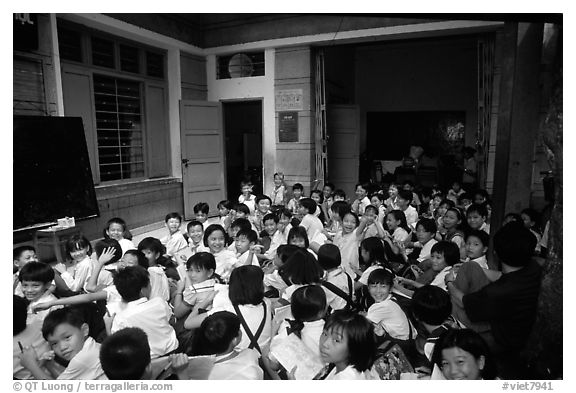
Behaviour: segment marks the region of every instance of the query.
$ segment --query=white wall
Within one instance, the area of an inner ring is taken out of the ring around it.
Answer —
[[[262,116],[263,124],[262,128],[263,164],[263,186],[265,192],[272,187],[273,181],[273,175],[275,171],[276,154],[275,109],[274,83],[275,77],[275,49],[265,49],[265,76],[216,80],[216,55],[208,55],[206,64],[207,68],[207,79],[208,101],[245,100],[262,99]]]

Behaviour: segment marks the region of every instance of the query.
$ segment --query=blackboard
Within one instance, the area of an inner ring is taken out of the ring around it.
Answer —
[[[24,229],[56,222],[57,219],[67,216],[79,220],[100,215],[92,176],[82,119],[77,117],[14,116],[13,131],[13,229]]]

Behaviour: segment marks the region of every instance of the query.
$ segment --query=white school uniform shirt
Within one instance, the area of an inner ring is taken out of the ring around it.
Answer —
[[[100,344],[95,341],[92,337],[87,337],[81,350],[72,358],[64,371],[58,376],[57,380],[108,380],[101,366],[99,356],[100,348]]]
[[[283,244],[286,244],[286,239],[284,235],[278,230],[276,230],[271,239],[271,242],[268,250],[263,254],[265,258],[269,260],[273,260],[276,256],[278,247]]]
[[[360,243],[357,236],[358,227],[355,230],[348,234],[344,235],[342,231],[340,231],[335,235],[333,243],[340,249],[341,257],[341,266],[352,278],[356,277],[356,274],[352,268],[359,269],[359,256],[358,249]]]
[[[50,311],[58,309],[64,306],[53,306],[48,309],[35,312],[32,311],[35,306],[42,303],[56,301],[57,299],[51,292],[47,291],[39,298],[30,302],[28,306],[27,313],[28,313],[27,318],[26,325],[31,327],[35,326],[41,330],[44,319],[48,315]]]
[[[16,335],[13,335],[13,377],[22,380],[36,379],[28,369],[23,366],[20,359],[21,351],[19,343],[24,347],[33,347],[39,357],[51,350],[50,346],[44,339],[41,332],[41,325],[34,325],[32,326],[28,326],[21,332]]]
[[[378,269],[383,269],[383,267],[379,265],[374,265],[370,266],[366,269],[358,280],[358,282],[359,282],[365,285],[368,285],[368,278],[371,272]]]
[[[397,227],[394,231],[392,235],[392,240],[399,243],[404,242],[409,237],[409,233],[404,229],[400,227]]]
[[[306,214],[299,225],[305,228],[309,239],[313,239],[318,232],[322,232],[323,228],[324,228],[322,223],[317,217],[312,214]]]
[[[350,290],[348,286],[348,277],[345,273],[343,268],[339,267],[332,271],[326,272],[324,280],[334,284],[337,288],[341,289],[344,293],[349,294]],[[339,310],[344,308],[347,304],[346,300],[341,297],[333,292],[328,288],[322,285],[322,287],[325,291],[327,304],[329,306],[334,310]],[[354,296],[353,287],[352,289],[352,297]],[[353,280],[352,283],[353,286]]]
[[[358,215],[363,215],[367,206],[370,205],[370,201],[368,197],[366,196],[361,200],[360,201],[358,207]]]
[[[321,361],[319,346],[320,337],[323,331],[325,321],[321,319],[315,321],[307,322],[303,322],[304,326],[300,333],[302,343],[315,355],[319,362]],[[287,321],[283,321],[280,325],[277,335],[272,339],[271,346],[271,353],[276,346],[281,346],[288,335],[287,333],[287,329],[290,325]]]
[[[169,321],[172,315],[172,311],[167,302],[159,298],[153,298],[149,300],[143,296],[142,298],[126,303],[125,308],[116,314],[113,320],[111,333],[113,333],[127,327],[136,327],[140,328],[147,334],[150,347],[151,358],[154,359],[173,351],[178,347],[178,343],[175,332]]]
[[[171,255],[169,256],[176,257],[177,252],[188,246],[188,243],[181,232],[179,231],[173,234],[169,234],[165,237],[161,239],[161,243],[165,246],[166,250],[166,254]]]
[[[238,261],[236,265],[237,266],[241,266],[245,264],[248,258],[249,254],[249,250],[241,254],[237,253],[236,256]],[[253,255],[251,263],[251,265],[260,267],[260,265],[258,261],[258,258],[254,255]]]
[[[278,270],[276,270],[271,273],[267,274],[264,275],[263,284],[264,282],[265,287],[270,287],[278,289],[280,293],[286,289],[287,288],[287,284],[285,282],[281,277],[278,272]]]
[[[215,273],[219,275],[225,282],[228,282],[231,272],[238,264],[238,260],[236,257],[236,253],[228,249],[224,249],[217,253],[213,254],[216,262],[216,269]]]
[[[417,259],[420,263],[421,262],[431,257],[431,250],[434,245],[438,242],[436,239],[432,238],[426,244],[422,245],[422,248],[419,255]]]
[[[183,292],[183,300],[191,306],[195,306],[198,303],[204,300],[213,293],[219,284],[217,284],[215,279],[209,279],[195,284],[191,283],[187,276],[184,278],[185,282],[185,288]],[[211,304],[205,309],[209,309],[213,306]]]
[[[126,251],[134,249],[136,249],[135,245],[134,244],[131,240],[125,239],[124,238],[118,241],[119,245],[120,244],[122,251],[122,255],[124,255]]]
[[[263,371],[259,365],[259,359],[260,355],[256,349],[245,349],[239,352],[235,351],[236,355],[230,359],[231,353],[215,357],[215,363],[208,377],[209,380],[263,380]]]
[[[123,302],[121,295],[118,292],[115,286],[113,284],[103,289],[106,294],[106,307],[110,315],[114,315],[123,309],[124,309],[127,303]]]
[[[407,316],[397,303],[392,300],[392,295],[390,294],[383,302],[375,303],[368,309],[366,316],[368,320],[381,327],[393,338],[402,340],[406,340],[410,338],[410,330],[412,330],[412,337],[416,337],[416,331],[409,322]]]
[[[471,262],[476,262],[479,266],[486,270],[490,269],[489,268],[486,257],[485,255],[474,259],[467,258],[466,262],[473,261]]]
[[[238,198],[238,202],[247,205],[250,211],[250,215],[253,215],[256,209],[256,205],[255,200],[256,200],[256,196],[252,194],[250,194],[248,198],[245,198],[243,194],[241,194]]]
[[[413,207],[409,205],[406,209],[406,210],[403,211],[406,217],[407,224],[410,228],[414,229],[416,226],[418,219],[418,214],[417,210]]]
[[[75,292],[79,291],[83,289],[89,275],[91,271],[92,262],[90,256],[86,256],[85,258],[69,267],[66,268],[66,271],[61,274],[61,277],[64,281],[70,290]]]
[[[328,380],[365,380],[369,378],[365,372],[360,372],[357,370],[352,365],[348,365],[345,369],[338,373],[336,372],[336,368],[334,367],[325,379]]]
[[[431,285],[439,287],[445,291],[448,292],[448,290],[447,286],[444,281],[445,277],[449,272],[451,270],[452,266],[446,266],[442,271],[438,272],[430,284]]]
[[[161,266],[154,266],[147,269],[149,273],[151,290],[150,298],[158,297],[166,301],[170,301],[170,293],[169,282],[164,270]]]

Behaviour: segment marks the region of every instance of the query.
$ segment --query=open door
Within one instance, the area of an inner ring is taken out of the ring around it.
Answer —
[[[217,214],[217,203],[224,199],[226,194],[225,185],[225,174],[223,136],[221,104],[216,102],[182,100],[180,105],[183,193],[185,219],[190,219],[194,217],[193,206],[199,202],[207,202],[210,207],[210,215]]]
[[[327,116],[326,125],[328,138],[327,149],[328,161],[328,173],[329,181],[335,184],[336,188],[340,188],[344,190],[347,197],[352,201],[355,197],[354,192],[359,176],[359,134],[360,130],[359,121],[359,108],[355,105],[330,105],[327,109],[326,118]]]

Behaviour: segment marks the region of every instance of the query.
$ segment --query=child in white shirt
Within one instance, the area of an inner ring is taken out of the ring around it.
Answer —
[[[397,197],[396,202],[399,210],[403,212],[406,218],[407,225],[412,229],[414,229],[418,220],[418,214],[417,209],[411,206],[410,204],[412,201],[413,195],[411,191],[405,190],[400,190]]]
[[[66,251],[70,259],[62,264],[57,265],[56,269],[60,271],[60,275],[70,290],[76,292],[80,291],[83,289],[91,270],[92,262],[90,256],[92,252],[92,248],[90,242],[84,236],[76,235],[66,241]],[[60,270],[59,265],[64,269]]]
[[[255,251],[262,246],[257,245],[258,237],[255,231],[250,229],[248,230],[241,230],[237,233],[235,241],[236,251],[236,257],[238,261],[235,267],[243,265],[252,265],[260,267],[258,259],[255,255]]]
[[[252,194],[253,185],[252,185],[251,181],[241,181],[241,194],[238,198],[238,203],[244,204],[248,206],[251,215],[253,215],[255,211],[256,207],[256,196]]]
[[[293,198],[288,201],[287,207],[292,213],[293,215],[298,217],[299,202],[302,197],[304,190],[303,185],[299,183],[295,183],[292,187]]]
[[[166,250],[166,254],[172,257],[172,258],[176,258],[177,252],[187,247],[188,243],[180,231],[180,227],[182,222],[182,217],[178,212],[174,212],[166,215],[165,220],[165,225],[168,230],[169,234],[161,239],[161,243],[165,246]]]
[[[299,213],[302,217],[302,220],[300,226],[304,227],[307,233],[308,239],[313,239],[317,233],[322,232],[324,228],[322,223],[319,218],[313,215],[317,208],[316,202],[310,198],[301,198],[300,203]]]
[[[127,229],[127,225],[123,219],[116,217],[108,220],[106,228],[104,232],[105,238],[110,238],[116,240],[120,245],[122,249],[122,254],[124,254],[127,250],[136,248],[132,241],[125,237],[129,233]]]
[[[356,198],[352,204],[352,211],[358,215],[358,216],[362,216],[366,207],[371,203],[367,195],[369,185],[365,183],[357,183],[355,189]]]
[[[327,303],[330,311],[342,309],[353,301],[354,288],[353,281],[349,275],[341,268],[341,257],[339,248],[333,244],[324,244],[318,250],[318,263],[325,272],[322,282],[322,287],[326,294]],[[333,289],[334,286],[338,290]]]
[[[238,260],[235,252],[231,251],[226,248],[226,233],[223,227],[218,224],[213,224],[207,227],[204,234],[204,242],[208,247],[215,258],[216,262],[216,273],[224,282],[228,282],[231,272],[238,264]]]

